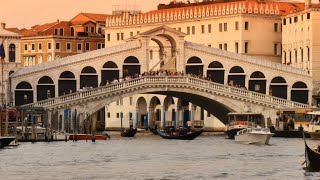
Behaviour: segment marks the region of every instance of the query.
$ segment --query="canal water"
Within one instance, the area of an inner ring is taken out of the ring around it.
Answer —
[[[301,156],[304,152],[303,139],[272,138],[269,145],[262,146],[238,144],[231,140],[225,139],[225,136],[201,136],[192,141],[166,140],[154,135],[146,136],[138,135],[134,138],[128,138],[114,137],[110,140],[106,141],[87,142],[83,141],[73,142],[59,142],[47,143],[43,142],[33,143],[22,143],[17,147],[0,150],[0,179],[26,180],[41,179],[74,179],[78,180],[87,179],[131,179],[138,180],[143,179],[147,180],[168,179],[257,179],[320,179],[320,173],[314,172],[306,172],[301,164],[305,158]],[[309,140],[309,144],[313,145],[318,142]]]

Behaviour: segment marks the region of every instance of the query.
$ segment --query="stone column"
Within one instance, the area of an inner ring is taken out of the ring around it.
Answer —
[[[137,106],[136,111],[136,118],[135,116],[136,128],[140,127],[139,126],[139,109]]]
[[[288,85],[287,88],[287,100],[291,100],[291,88],[292,90],[291,86]]]
[[[161,126],[164,130],[165,126],[165,110],[164,106],[161,106]]]

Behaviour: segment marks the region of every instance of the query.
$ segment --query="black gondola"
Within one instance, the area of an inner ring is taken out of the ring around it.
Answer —
[[[312,149],[305,143],[305,151],[306,165],[309,170],[314,171],[320,171],[320,153],[318,147],[318,146]]]
[[[150,130],[154,135],[158,135],[160,133],[158,133],[157,129],[151,128]]]
[[[0,137],[0,149],[1,149],[7,146],[14,140],[15,140],[15,137],[13,136],[9,136],[7,137]]]
[[[122,129],[121,132],[121,136],[124,137],[134,137],[137,131],[137,129],[135,128],[131,128],[129,129]]]
[[[157,131],[160,136],[165,139],[171,139],[188,140],[192,140],[199,136],[203,131],[203,129],[202,129],[198,131],[193,132],[179,133],[171,133],[173,134],[166,133],[162,130],[160,130],[158,129]]]

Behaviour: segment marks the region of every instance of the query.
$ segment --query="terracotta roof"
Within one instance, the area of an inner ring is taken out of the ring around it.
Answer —
[[[17,28],[6,28],[7,31],[10,31],[15,33],[19,33],[21,31]]]
[[[108,16],[109,17],[113,15],[103,14],[87,13],[79,13],[79,14],[70,20],[71,24],[76,25],[82,25],[87,23],[91,21],[94,22],[101,22],[105,23]]]
[[[19,34],[25,37],[32,36],[49,35],[53,35],[54,31],[53,32],[53,27],[59,26],[57,27],[64,28],[69,27],[69,22],[65,21],[61,21],[59,22],[48,23],[41,25],[36,25],[34,26],[30,29],[21,30]]]
[[[84,15],[95,21],[101,21],[105,22],[108,16],[109,17],[113,15],[106,14],[102,14],[88,13],[81,13]]]

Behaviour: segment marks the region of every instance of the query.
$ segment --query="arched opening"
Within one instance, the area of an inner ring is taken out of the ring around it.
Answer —
[[[210,63],[208,67],[207,73],[207,77],[212,81],[217,83],[224,84],[224,75],[225,71],[223,66],[220,62],[216,61],[214,61]]]
[[[269,95],[276,97],[283,98],[283,99],[287,99],[287,87],[286,80],[282,77],[278,76],[274,78],[273,78],[270,85],[269,91]]]
[[[299,81],[295,83],[294,83],[292,87],[291,94],[291,100],[293,101],[302,103],[307,104],[308,102],[308,97],[309,91],[307,85],[303,82]]]
[[[96,71],[93,67],[89,66],[87,66],[83,68],[80,75],[80,89],[83,89],[85,87],[94,87],[92,88],[98,87],[98,75]]]
[[[73,73],[69,71],[64,71],[60,76],[58,82],[58,95],[60,96],[75,92],[76,92],[76,81],[75,77]]]
[[[164,118],[164,127],[168,127],[171,128],[176,127],[176,119],[175,114],[176,112],[174,99],[170,96],[166,96],[166,98],[164,100],[164,109],[165,111],[163,112]]]
[[[127,57],[124,61],[123,66],[123,73],[122,77],[124,78],[128,76],[134,76],[136,74],[140,74],[140,66],[139,61],[136,57],[132,56]]]
[[[245,74],[243,68],[239,66],[235,66],[231,68],[229,72],[228,79],[228,84],[232,86],[241,87],[245,87]]]
[[[195,56],[194,56],[190,58],[189,58],[187,62],[186,69],[186,74],[190,74],[198,76],[203,76],[203,64],[200,58]]]
[[[147,103],[145,98],[143,97],[139,97],[136,104],[136,109],[139,110],[135,113],[137,113],[137,122],[136,127],[139,128],[147,129],[148,127],[148,118]]]
[[[16,87],[15,94],[15,105],[18,106],[26,104],[33,103],[33,92],[31,84],[25,81],[21,81]]]
[[[108,83],[106,82],[110,82],[114,80],[115,79],[119,79],[119,71],[118,67],[114,62],[110,61],[109,61],[105,63],[102,68],[101,73],[101,85],[104,85]]]
[[[48,76],[44,76],[39,79],[37,87],[37,101],[39,101],[55,97],[55,86],[53,80]]]
[[[258,92],[261,93],[266,94],[266,80],[265,76],[262,72],[258,71],[256,71],[252,73],[249,80],[249,90],[252,91]]]
[[[15,62],[16,58],[16,49],[15,51],[16,47],[15,44],[10,44],[9,47],[9,62]]]
[[[156,129],[156,128],[160,128],[161,124],[160,125],[161,119],[161,104],[160,99],[156,96],[155,96],[151,98],[149,106],[149,113],[150,111],[149,118],[150,118],[149,121],[150,127]]]

